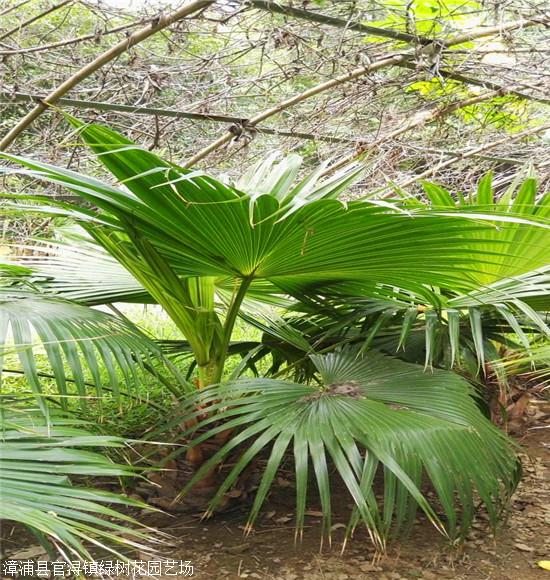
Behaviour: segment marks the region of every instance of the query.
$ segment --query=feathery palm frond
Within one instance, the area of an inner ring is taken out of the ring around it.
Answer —
[[[117,317],[82,305],[12,286],[0,286],[0,376],[14,369],[9,367],[12,363],[23,372],[32,390],[38,397],[45,412],[47,408],[43,401],[44,391],[41,378],[46,374],[54,379],[60,398],[61,405],[66,409],[68,397],[75,396],[85,405],[87,396],[101,397],[106,387],[117,398],[123,390],[132,390],[138,383],[146,380],[147,374],[153,372],[163,360],[162,352],[158,345],[129,323]],[[36,354],[45,354],[51,373],[42,372],[37,362]]]

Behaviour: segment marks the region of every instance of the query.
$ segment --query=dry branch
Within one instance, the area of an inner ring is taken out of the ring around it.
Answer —
[[[18,123],[0,142],[0,150],[3,150],[13,142],[19,134],[23,131],[51,105],[57,103],[59,99],[83,80],[117,57],[124,53],[132,47],[174,23],[188,16],[213,4],[215,0],[193,0],[167,16],[160,16],[145,27],[140,29],[99,56],[65,81],[49,94],[42,102],[38,104],[26,115]]]
[[[63,0],[63,1],[55,5],[35,16],[19,24],[15,27],[0,35],[0,41],[5,39],[33,23],[59,9],[73,2],[75,0]]]
[[[281,102],[277,105],[259,113],[247,121],[244,128],[254,126],[268,118],[312,97],[335,87],[356,79],[383,68],[398,65],[431,50],[431,46],[427,45],[418,49],[412,50],[377,60],[368,65],[357,68],[346,74],[338,76]],[[471,32],[456,36],[440,43],[441,48],[453,46],[476,39],[494,35],[507,31],[539,24],[539,20],[522,20],[499,26],[475,30]],[[235,131],[228,131],[208,146],[192,157],[185,163],[185,167],[191,167],[230,141],[235,137]]]
[[[506,94],[513,91],[515,87],[511,87],[508,89],[500,89],[491,91],[461,100],[441,108],[422,111],[416,113],[405,121],[401,126],[384,134],[372,142],[360,146],[352,153],[344,157],[334,164],[327,168],[325,175],[340,168],[369,151],[384,144],[392,141],[399,136],[413,129],[433,122],[449,115],[456,111]]]
[[[420,180],[431,177],[441,170],[452,165],[458,161],[466,159],[484,153],[489,150],[500,145],[516,142],[528,136],[543,132],[550,129],[550,122],[537,127],[531,128],[514,135],[507,135],[500,139],[492,141],[470,150],[469,151],[457,152],[452,153],[452,158],[442,162],[419,174],[402,182],[397,184],[397,187],[404,188],[409,186]],[[387,198],[392,196],[394,192],[390,192],[381,197]]]

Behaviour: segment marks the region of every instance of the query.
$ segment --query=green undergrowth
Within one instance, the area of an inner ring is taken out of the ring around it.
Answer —
[[[69,411],[91,423],[99,432],[138,440],[157,426],[177,403],[176,399],[160,381],[151,375],[143,375],[141,380],[131,391],[124,388],[124,379],[118,370],[121,383],[120,397],[109,393],[109,383],[106,371],[102,369],[101,376],[105,381],[101,397],[96,396],[94,387],[89,376],[88,394],[85,400],[77,394],[75,389],[71,389],[67,398]],[[117,309],[147,334],[159,340],[181,340],[181,335],[173,323],[158,306],[117,305]],[[19,396],[23,398],[30,396],[32,392],[27,380],[24,376],[16,352],[5,352],[3,364],[5,373],[2,382],[2,396]],[[60,406],[60,396],[54,380],[48,376],[53,373],[45,354],[40,347],[36,347],[34,360],[41,379],[42,394],[55,407]],[[238,321],[234,329],[233,340],[260,340],[260,332],[242,321]],[[181,356],[174,359],[174,363],[184,377],[188,374],[191,362],[190,358]],[[241,360],[240,356],[233,356],[228,360],[223,379],[229,378],[238,366]],[[198,376],[195,369],[190,374],[191,382]],[[242,374],[252,376],[248,369]]]

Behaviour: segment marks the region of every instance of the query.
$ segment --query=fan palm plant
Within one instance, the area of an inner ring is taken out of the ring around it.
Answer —
[[[74,122],[82,138],[118,182],[114,185],[39,161],[3,154],[13,165],[1,171],[60,185],[81,197],[89,205],[55,202],[46,196],[19,196],[9,211],[34,211],[67,217],[80,225],[126,272],[123,278],[84,284],[77,282],[67,290],[71,297],[92,304],[141,297],[161,305],[180,330],[197,364],[200,392],[189,398],[183,409],[176,407],[174,423],[185,423],[196,436],[194,446],[222,431],[230,434],[230,440],[200,468],[191,484],[240,448],[240,458],[211,504],[212,509],[253,457],[269,445],[271,450],[249,522],[253,523],[282,458],[292,444],[297,480],[297,528],[302,528],[309,462],[313,466],[328,530],[330,513],[327,452],[356,504],[349,530],[363,521],[378,549],[383,549],[394,520],[398,528],[411,518],[419,505],[439,528],[451,536],[463,536],[471,523],[476,495],[485,505],[494,523],[516,482],[517,467],[510,444],[477,410],[470,385],[452,372],[425,373],[423,368],[386,358],[372,349],[370,339],[357,348],[338,350],[321,358],[295,328],[278,327],[308,354],[312,370],[307,384],[263,379],[223,382],[224,366],[231,349],[231,335],[238,315],[249,316],[257,302],[295,301],[310,314],[324,315],[328,306],[359,297],[412,311],[440,312],[459,296],[479,301],[479,293],[494,288],[502,299],[501,284],[549,266],[550,254],[549,199],[522,198],[521,205],[480,203],[413,203],[409,200],[393,204],[372,200],[338,201],[339,193],[361,175],[360,165],[349,166],[331,178],[321,179],[324,166],[295,184],[301,162],[296,156],[259,164],[234,185],[227,185],[197,170],[185,170],[139,147],[108,128]],[[421,490],[425,479],[432,483],[447,520],[445,526]],[[383,474],[384,508],[376,503],[372,484],[379,469]],[[46,280],[46,290],[64,293],[63,283]],[[42,276],[53,264],[45,259],[38,267]],[[61,281],[64,267],[54,266]],[[113,260],[106,266],[117,271]]]

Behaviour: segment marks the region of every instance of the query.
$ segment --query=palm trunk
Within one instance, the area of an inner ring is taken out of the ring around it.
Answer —
[[[217,377],[223,373],[223,365],[220,365],[220,361],[215,359],[207,362],[206,364],[198,366],[198,388],[201,389],[215,383]]]
[[[240,307],[251,282],[252,278],[247,278],[242,281],[229,308],[223,329],[222,339],[216,357],[211,359],[205,364],[198,365],[198,382],[197,387],[200,389],[219,382],[222,378],[232,332],[237,318]],[[209,446],[205,443],[193,447],[187,451],[186,460],[196,471],[208,458],[205,452],[208,447],[212,448],[212,441]],[[214,469],[197,483],[195,487],[204,489],[214,486],[216,478],[216,470]],[[214,440],[216,449],[222,448],[234,432],[231,428],[220,433]],[[193,425],[186,425],[187,429]],[[197,417],[194,422],[198,421]]]

